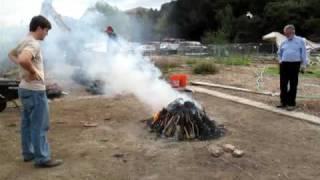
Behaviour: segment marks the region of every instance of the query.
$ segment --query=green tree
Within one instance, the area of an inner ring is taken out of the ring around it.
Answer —
[[[312,40],[320,40],[319,22],[320,16],[320,12],[318,9],[320,6],[320,0],[226,0],[201,0],[197,1],[191,0],[178,0],[163,4],[160,10],[151,10],[143,12],[137,17],[133,18],[136,23],[129,23],[132,17],[127,20],[123,13],[117,9],[107,5],[103,2],[97,3],[95,8],[106,16],[112,16],[115,23],[122,22],[124,30],[132,29],[136,32],[140,31],[145,32],[140,35],[147,39],[151,39],[168,36],[173,37],[182,38],[190,40],[204,40],[209,42],[213,41],[222,42],[254,42],[261,41],[261,36],[272,31],[281,31],[284,25],[290,23],[296,25],[298,35],[308,37]],[[245,16],[248,11],[254,15],[252,19]],[[146,28],[139,29],[139,26],[145,26]],[[145,33],[146,31],[151,33]],[[223,41],[220,39],[226,39]]]
[[[202,42],[205,44],[225,44],[229,41],[228,40],[227,34],[223,31],[220,30],[216,32],[211,31],[205,32],[204,36],[202,38]]]

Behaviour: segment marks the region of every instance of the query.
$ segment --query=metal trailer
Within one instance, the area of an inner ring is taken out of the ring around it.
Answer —
[[[0,112],[1,112],[7,107],[7,103],[8,101],[12,101],[16,99],[18,99],[18,91],[19,81],[13,80],[0,80]]]

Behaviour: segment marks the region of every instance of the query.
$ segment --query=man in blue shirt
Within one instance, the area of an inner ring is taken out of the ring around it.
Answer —
[[[306,45],[304,39],[295,35],[295,27],[292,25],[286,25],[284,28],[284,33],[287,38],[280,46],[278,51],[280,68],[280,83],[281,95],[280,93],[281,104],[277,108],[285,108],[288,110],[294,110],[296,103],[295,98],[296,100],[297,88],[298,82],[299,70],[304,70],[304,69],[308,63],[306,49]]]

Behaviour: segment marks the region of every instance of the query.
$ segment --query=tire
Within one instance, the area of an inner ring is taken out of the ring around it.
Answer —
[[[4,108],[5,110],[7,106],[7,102],[6,99],[0,96],[0,112],[4,111]]]

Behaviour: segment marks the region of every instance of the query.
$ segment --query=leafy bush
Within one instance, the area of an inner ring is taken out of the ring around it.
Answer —
[[[196,74],[214,74],[218,73],[218,67],[212,62],[200,62],[202,63],[198,63],[194,65],[193,69],[193,73]]]

